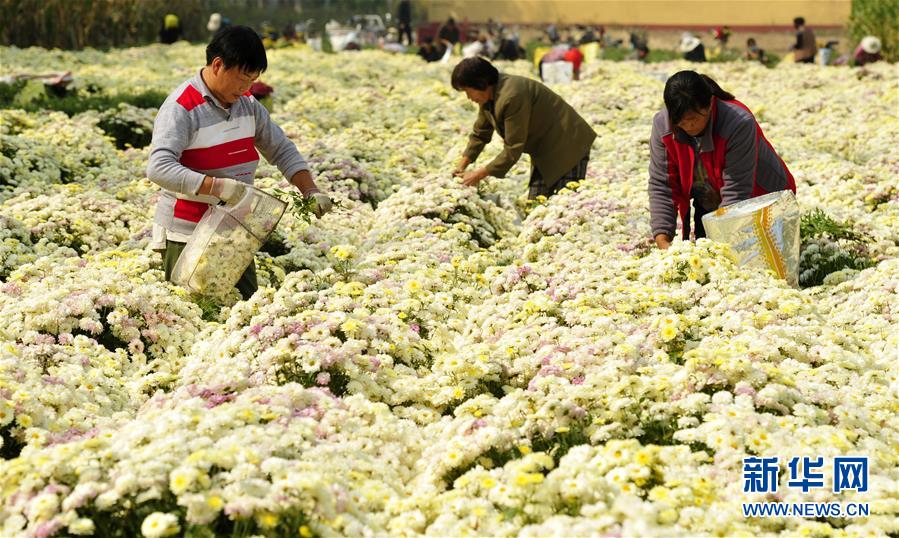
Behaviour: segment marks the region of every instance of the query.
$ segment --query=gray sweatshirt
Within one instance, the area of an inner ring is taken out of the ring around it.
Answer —
[[[298,172],[309,168],[294,145],[271,119],[266,109],[248,92],[229,108],[224,108],[212,94],[199,74],[180,85],[164,102],[155,120],[147,173],[148,178],[162,188],[155,215],[155,222],[167,230],[179,234],[191,234],[210,204],[219,203],[216,197],[197,194],[205,176],[228,177],[252,185],[259,160],[258,149],[268,161],[274,164],[288,180]]]

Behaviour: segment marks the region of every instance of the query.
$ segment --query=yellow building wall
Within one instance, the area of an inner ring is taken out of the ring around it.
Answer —
[[[717,25],[766,27],[771,26],[790,26],[794,17],[803,16],[811,27],[832,26],[844,26],[848,21],[852,0],[608,0],[423,0],[418,4],[427,14],[429,21],[442,21],[451,16],[462,22],[466,17],[470,22],[483,23],[492,18],[505,24],[576,23],[634,26],[704,26]]]

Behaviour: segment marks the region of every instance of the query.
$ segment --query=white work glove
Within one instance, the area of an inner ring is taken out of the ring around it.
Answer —
[[[320,218],[325,214],[331,211],[333,207],[333,204],[329,196],[323,193],[316,191],[308,194],[306,198],[312,198],[315,202],[315,208],[314,210],[316,217]]]
[[[245,183],[229,178],[218,178],[214,177],[210,191],[211,194],[223,201],[228,205],[235,205],[243,198],[246,193],[247,187]]]

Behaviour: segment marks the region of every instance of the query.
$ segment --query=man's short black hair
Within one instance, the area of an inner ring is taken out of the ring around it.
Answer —
[[[211,64],[216,57],[222,58],[226,70],[237,66],[242,72],[251,73],[265,72],[267,66],[267,59],[265,49],[259,36],[252,28],[245,26],[228,26],[217,33],[206,49],[207,66]]]
[[[805,25],[805,19],[802,17],[797,17],[793,19],[793,24],[795,28]]]
[[[485,90],[489,87],[497,84],[499,72],[490,62],[483,58],[479,57],[463,59],[454,69],[452,73],[451,82],[453,89],[461,92],[465,88],[470,88],[478,90]]]

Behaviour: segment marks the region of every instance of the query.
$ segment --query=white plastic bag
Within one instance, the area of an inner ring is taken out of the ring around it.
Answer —
[[[798,287],[798,275],[800,244],[800,210],[792,191],[785,190],[753,198],[724,207],[702,217],[702,222],[709,240],[730,244],[741,266],[771,269],[793,287]]]
[[[543,81],[548,84],[567,84],[572,82],[573,78],[573,63],[566,61],[556,61],[554,62],[544,63],[542,67],[542,73]]]
[[[245,196],[234,206],[211,206],[201,219],[182,252],[172,272],[172,281],[198,294],[222,298],[229,293],[253,259],[255,254],[275,228],[286,208],[287,203],[253,186],[248,186]]]

